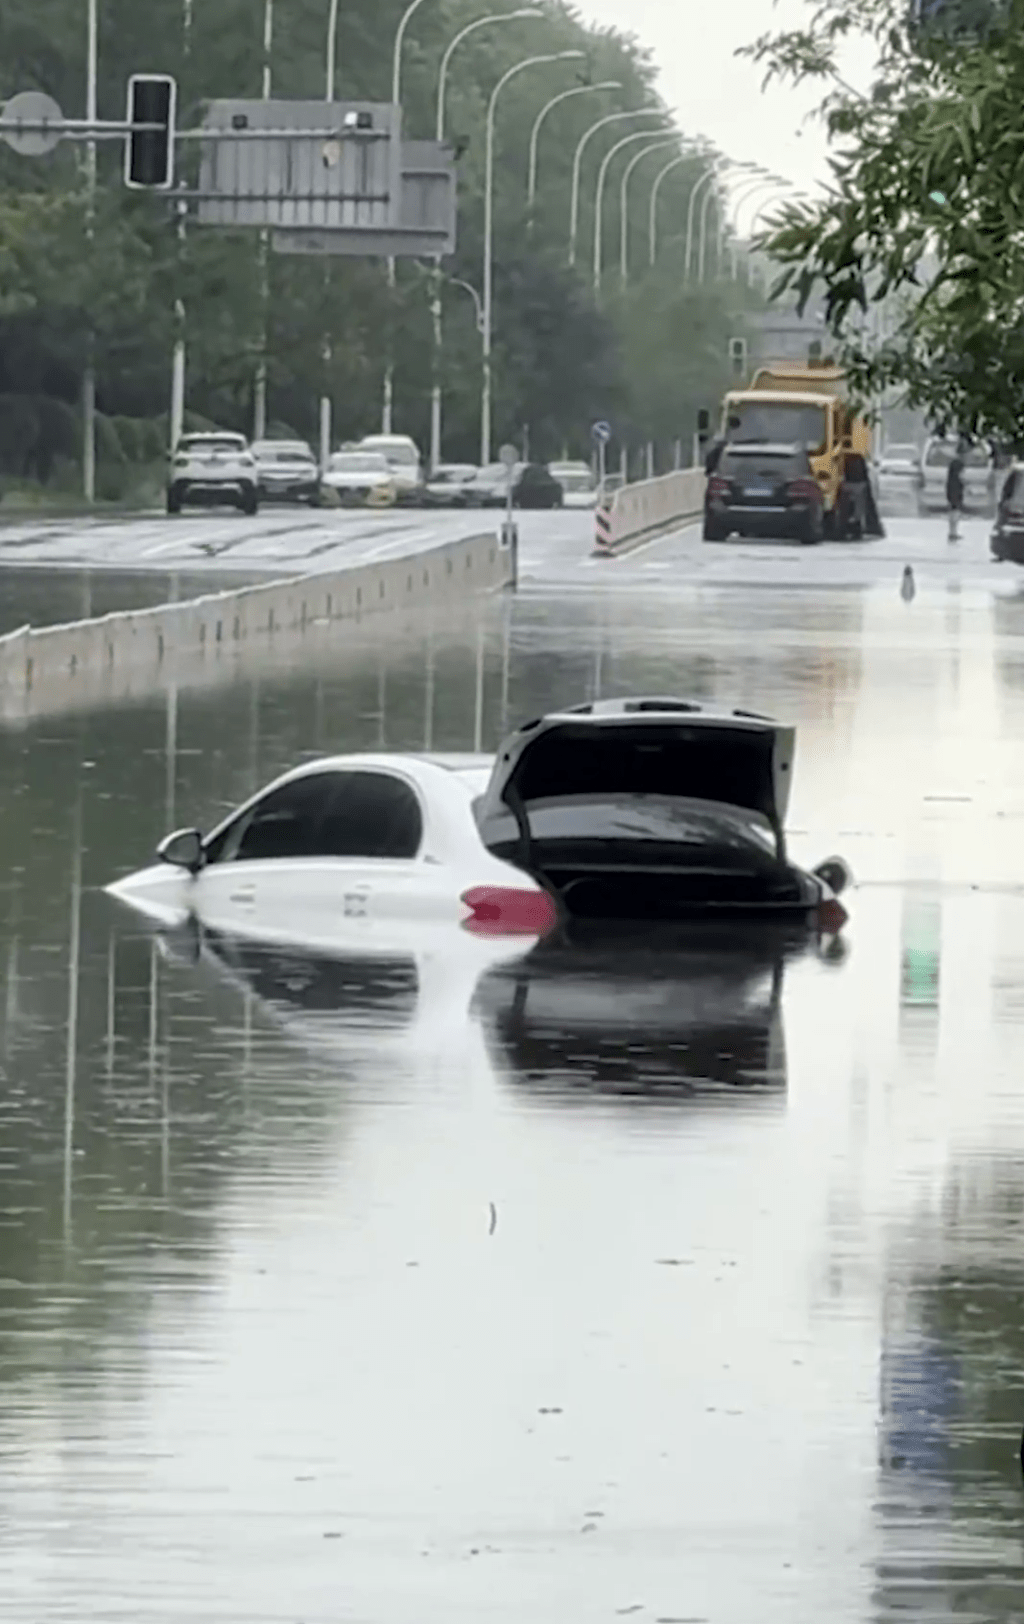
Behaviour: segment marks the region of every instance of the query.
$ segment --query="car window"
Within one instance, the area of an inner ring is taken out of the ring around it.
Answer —
[[[1020,513],[1024,507],[1024,481],[1019,470],[1011,470],[1005,481],[1000,501],[1007,506],[1015,513]]]
[[[221,453],[225,452],[236,453],[244,449],[244,441],[238,438],[227,436],[223,437],[208,437],[196,438],[184,437],[179,441],[178,450],[199,453],[216,452]]]
[[[329,465],[331,472],[387,472],[387,462],[383,455],[373,454],[340,453],[331,457]]]
[[[416,465],[419,461],[418,454],[414,446],[399,445],[373,446],[373,450],[379,450],[389,463],[401,465]]]
[[[710,806],[695,800],[663,796],[581,796],[531,802],[526,809],[531,835],[538,844],[572,842],[612,843],[618,847],[669,846],[729,847],[745,851],[753,845],[771,856],[774,851],[774,837],[764,819],[722,806]],[[502,813],[488,824],[488,845],[514,845],[519,837],[514,815]]]
[[[253,861],[320,856],[395,859],[415,857],[422,839],[422,815],[416,794],[405,782],[388,774],[368,772],[336,772],[309,774],[269,792],[206,844],[207,862]]]

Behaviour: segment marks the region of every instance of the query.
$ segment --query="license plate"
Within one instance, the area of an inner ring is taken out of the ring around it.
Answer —
[[[761,486],[747,486],[744,493],[747,497],[758,498],[769,498],[773,493],[771,487]]]

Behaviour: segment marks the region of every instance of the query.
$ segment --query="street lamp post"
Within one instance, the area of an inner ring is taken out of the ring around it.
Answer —
[[[82,456],[83,468],[83,492],[86,502],[91,504],[95,498],[95,370],[92,337],[90,333],[88,358],[82,381],[83,434]],[[87,15],[87,71],[86,118],[94,124],[97,116],[98,33],[98,0],[89,0]],[[97,149],[95,140],[89,140],[86,149],[86,168],[88,231],[90,243],[93,237],[93,221],[97,180]]]
[[[267,332],[269,301],[269,232],[264,228],[260,233],[261,304],[262,308],[262,351],[257,367],[254,391],[254,418],[253,437],[256,442],[265,438],[267,413]],[[265,0],[264,9],[262,95],[263,101],[270,100],[272,84],[272,56],[274,0]]]
[[[433,330],[433,376],[431,394],[430,435],[430,467],[433,472],[441,461],[442,413],[441,361],[443,341],[443,315],[441,257],[436,256],[433,263],[431,303]],[[440,143],[444,141],[446,130],[446,101],[449,70],[454,53],[464,40],[483,27],[523,19],[541,17],[545,14],[539,7],[524,7],[508,13],[490,14],[472,21],[454,35],[446,48],[441,60],[438,77],[435,138]]]
[[[486,466],[490,460],[491,438],[493,264],[493,208],[495,119],[498,100],[501,92],[512,79],[530,67],[556,62],[582,59],[585,53],[580,50],[570,50],[526,58],[508,69],[495,86],[488,103],[486,122],[483,295],[483,382],[481,406],[481,465]]]
[[[569,247],[569,265],[575,265],[578,228],[581,169],[584,152],[590,141],[601,129],[616,123],[635,118],[663,118],[662,110],[654,108],[621,111],[607,115],[598,120],[585,131],[578,143],[574,154],[570,204]]]
[[[634,171],[643,160],[651,154],[676,145],[674,138],[655,143],[643,149],[629,160],[624,170],[620,186],[620,272],[622,285],[625,286],[628,280],[629,236],[629,183]]]
[[[399,21],[394,38],[392,68],[392,104],[400,104],[401,86],[401,56],[405,33],[409,22],[423,0],[410,0]],[[382,416],[382,433],[389,435],[392,431],[394,370],[393,359],[389,353],[384,380]],[[396,283],[396,259],[390,255],[387,260],[387,283],[390,290],[394,290]],[[392,318],[389,311],[389,327]],[[389,351],[391,336],[389,332]]]
[[[329,388],[329,370],[332,360],[332,342],[329,332],[323,338],[322,355],[324,374],[319,417],[320,465],[322,471],[326,470],[330,455],[332,404]],[[336,47],[339,0],[330,0],[326,49],[325,78],[325,101],[330,102],[334,101]],[[330,263],[325,261],[323,277],[325,298],[330,284]]]
[[[731,221],[728,220],[727,212],[723,209],[719,225],[719,259],[724,258],[724,239],[725,227],[728,222],[731,226],[732,238],[730,246],[731,279],[736,282],[738,274],[738,238],[740,211],[745,203],[763,189],[776,187],[780,184],[779,178],[762,171],[761,177],[742,190],[738,196],[731,200]]]
[[[593,288],[596,295],[600,288],[601,281],[603,250],[603,199],[607,174],[611,164],[619,152],[638,141],[649,140],[651,131],[639,131],[623,137],[611,147],[604,157],[599,168],[595,194],[594,241],[593,260]]]
[[[697,181],[691,191],[687,215],[687,220],[684,277],[689,281],[694,223],[694,212],[697,197],[705,184],[715,179],[728,170],[750,170],[756,167],[752,162],[746,162],[722,165],[716,161]]]
[[[698,266],[698,281],[703,282],[705,274],[705,260],[708,214],[711,203],[714,202],[717,208],[721,211],[721,204],[717,186],[713,184],[707,188],[702,204],[699,239]]]
[[[776,193],[764,200],[759,206],[751,220],[748,237],[748,241],[752,240],[757,226],[763,215],[775,202],[779,201],[779,194]],[[804,198],[806,194],[798,192],[793,192],[794,200]],[[749,273],[750,263],[748,259],[748,285],[752,280]],[[792,190],[791,183],[787,183],[787,190]]]
[[[660,170],[653,183],[650,196],[648,230],[649,244],[649,264],[654,267],[657,256],[657,207],[661,188],[668,175],[694,155],[689,152],[684,152],[671,160]]]
[[[176,326],[176,335],[172,353],[171,395],[169,419],[169,438],[171,451],[175,448],[183,430],[184,421],[186,370],[185,308],[182,299],[176,298],[174,307]],[[177,218],[178,269],[185,252],[187,205],[182,200],[176,205]],[[187,64],[190,55],[193,0],[183,0],[183,58]]]
[[[528,182],[527,194],[529,218],[529,228],[532,229],[533,222],[532,218],[536,197],[539,138],[543,124],[555,107],[570,99],[583,95],[623,88],[621,81],[608,80],[594,85],[582,85],[571,88],[551,98],[539,112],[532,128],[529,147]]]

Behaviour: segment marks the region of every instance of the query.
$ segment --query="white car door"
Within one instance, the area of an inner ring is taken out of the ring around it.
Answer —
[[[209,844],[207,865],[198,876],[192,901],[197,913],[211,928],[262,935],[275,940],[348,941],[392,920],[458,917],[458,903],[450,880],[422,854],[424,817],[416,789],[398,774],[360,768],[309,772],[269,791],[241,814]]]

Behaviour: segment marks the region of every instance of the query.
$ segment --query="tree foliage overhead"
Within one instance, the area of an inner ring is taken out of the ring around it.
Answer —
[[[776,79],[823,84],[822,116],[833,146],[831,181],[820,201],[790,204],[776,213],[763,244],[785,268],[776,291],[795,287],[803,303],[823,287],[827,321],[862,397],[870,399],[895,388],[933,417],[974,431],[1019,438],[1024,434],[1024,21],[1024,0],[811,0],[805,29],[765,35],[746,50]],[[878,55],[870,91],[862,96],[840,77],[844,48],[854,34],[872,41]],[[868,317],[884,311],[882,330]]]
[[[99,406],[107,414],[152,417],[166,412],[177,300],[184,306],[189,409],[223,425],[251,430],[254,379],[261,356],[267,361],[270,418],[313,438],[320,391],[332,394],[339,437],[378,427],[388,345],[395,355],[396,425],[426,442],[432,369],[429,281],[424,265],[402,262],[396,288],[389,290],[380,261],[322,260],[269,255],[269,300],[264,307],[258,234],[190,226],[181,244],[169,198],[123,190],[120,143],[99,144],[100,193],[91,235],[87,230],[82,148],[65,144],[43,160],[19,158],[0,145],[0,397],[57,398],[74,410],[90,345],[96,362]],[[626,336],[649,304],[641,274],[622,298],[616,292],[619,168],[613,169],[605,201],[609,295],[596,302],[590,284],[598,139],[583,172],[578,267],[568,267],[568,203],[573,150],[582,132],[606,110],[660,108],[646,53],[629,36],[585,27],[567,0],[542,0],[544,17],[476,31],[459,50],[449,82],[447,133],[459,151],[459,249],[445,265],[445,451],[473,457],[478,439],[480,352],[472,307],[454,279],[481,286],[485,107],[503,71],[529,54],[582,48],[586,61],[550,65],[521,74],[504,91],[498,117],[495,284],[495,435],[511,439],[527,423],[539,454],[583,448],[592,418],[645,419],[648,433],[666,443],[689,432],[708,368],[694,359],[717,346],[724,383],[726,338],[737,322],[727,299],[711,302],[711,327],[700,327],[680,274],[679,226],[705,154],[679,166],[661,191],[665,246],[658,305],[677,353],[648,342],[642,365]],[[195,125],[210,97],[261,95],[264,0],[99,0],[99,117],[122,117],[130,73],[169,71],[179,80],[179,124]],[[69,117],[84,114],[86,11],[82,0],[5,0],[0,9],[0,98],[31,87],[53,94]],[[402,95],[406,136],[432,136],[440,55],[459,28],[492,9],[480,0],[426,0],[406,33]],[[340,7],[336,95],[381,100],[390,97],[392,40],[406,0],[365,0]],[[328,0],[274,0],[273,95],[316,99],[324,94]],[[541,139],[537,209],[527,218],[526,177],[529,131],[540,107],[562,88],[617,79],[621,90],[573,98],[552,112]],[[647,187],[665,153],[644,160],[633,180],[632,258],[638,269],[645,257]],[[657,413],[650,411],[652,357],[661,366]],[[11,466],[2,426],[12,412],[0,415],[0,467]],[[325,371],[324,331],[332,337],[332,357]]]

